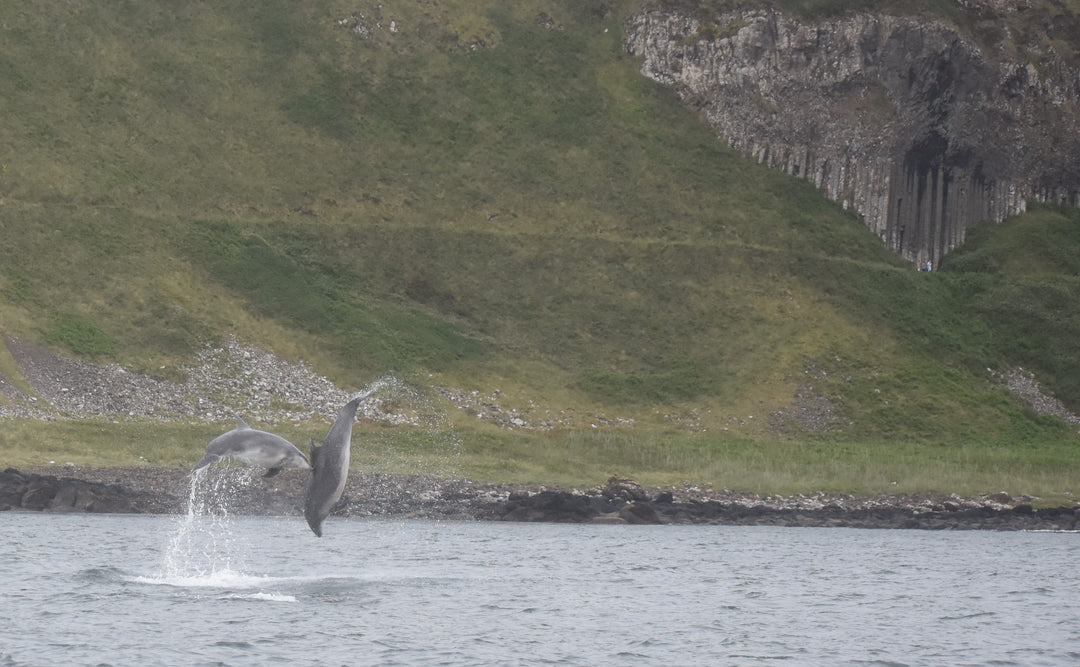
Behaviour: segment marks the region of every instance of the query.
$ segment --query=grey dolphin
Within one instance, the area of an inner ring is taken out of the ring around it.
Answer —
[[[316,446],[312,438],[310,442],[310,450],[312,473],[306,493],[304,513],[309,526],[317,536],[322,537],[322,523],[341,496],[347,480],[350,457],[351,431],[359,403],[373,392],[368,392],[349,401],[341,410],[321,446]]]
[[[264,477],[272,477],[285,468],[296,468],[307,469],[312,467],[302,452],[284,438],[264,431],[252,429],[239,416],[235,428],[213,439],[207,446],[205,456],[194,466],[193,472],[221,458],[233,458],[257,466],[269,468]]]

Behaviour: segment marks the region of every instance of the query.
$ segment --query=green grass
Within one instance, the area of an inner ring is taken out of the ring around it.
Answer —
[[[1071,409],[1080,411],[1079,215],[1049,206],[978,231],[933,274],[918,273],[888,251],[862,223],[805,182],[763,168],[730,150],[673,93],[641,76],[619,43],[622,22],[633,3],[493,2],[364,7],[332,0],[301,4],[274,0],[268,3],[53,5],[34,11],[1,1],[0,76],[0,315],[2,332],[95,361],[175,378],[203,345],[230,333],[312,366],[344,387],[356,387],[389,371],[486,392],[496,385],[510,401],[576,417],[563,433],[541,436],[491,432],[460,422],[455,456],[464,472],[490,478],[587,483],[611,473],[758,489],[963,487],[996,490],[1028,465],[1023,483],[1044,488],[1070,483],[1075,464],[1059,453],[1079,445],[1076,430],[1030,412],[994,384],[991,373],[1022,365]],[[158,463],[179,466],[212,435],[195,426],[90,424],[20,424],[1,450],[13,463],[66,453],[80,462],[121,462],[141,440],[163,440]],[[383,432],[365,465],[431,468],[450,442],[406,431]],[[768,417],[808,386],[834,404],[838,419],[827,433],[770,430]],[[604,435],[590,429],[593,415],[634,417],[633,430]],[[788,7],[809,16],[841,12],[866,3],[800,2]],[[0,359],[0,371],[25,390],[11,359]],[[927,2],[904,7],[949,16],[941,2]],[[351,30],[360,12],[370,39]],[[940,469],[936,479],[913,473],[919,466]]]
[[[631,430],[595,430],[543,433],[507,432],[485,427],[391,428],[360,424],[353,431],[353,469],[368,472],[454,476],[480,481],[562,485],[571,489],[601,485],[611,475],[628,476],[645,485],[666,486],[688,483],[743,492],[793,494],[819,491],[856,494],[950,492],[968,496],[1003,490],[1015,496],[1027,494],[1049,501],[1068,502],[1080,482],[1075,464],[1075,446],[1057,438],[1017,446],[982,442],[948,443],[930,441],[857,443],[830,441],[800,442],[708,435],[649,434]],[[206,442],[229,426],[207,424],[113,423],[98,421],[44,423],[13,419],[0,436],[6,465],[29,467],[54,463],[99,466],[158,466],[187,468],[200,458]],[[285,437],[301,445],[325,432],[326,423],[276,428]]]

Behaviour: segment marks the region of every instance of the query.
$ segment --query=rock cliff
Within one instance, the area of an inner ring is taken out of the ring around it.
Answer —
[[[888,247],[914,262],[936,261],[961,242],[971,226],[1024,211],[1031,201],[1052,201],[1080,205],[1080,74],[1076,67],[1080,29],[1079,17],[1062,6],[1054,12],[1012,0],[958,0],[956,20],[861,12],[810,19],[767,7],[708,13],[699,6],[664,4],[631,16],[626,24],[625,49],[643,58],[642,73],[675,88],[731,146],[759,161],[812,181],[831,197],[860,214]],[[1026,11],[1022,21],[997,21]]]

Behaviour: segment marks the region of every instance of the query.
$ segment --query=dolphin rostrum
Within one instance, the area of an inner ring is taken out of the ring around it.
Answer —
[[[233,458],[257,466],[269,468],[264,477],[272,477],[285,468],[296,468],[307,469],[312,467],[302,452],[284,438],[264,431],[252,429],[239,416],[235,428],[213,439],[207,446],[205,455],[195,466],[192,471],[197,470],[221,458]]]
[[[373,390],[354,398],[341,408],[337,417],[321,446],[316,446],[312,438],[310,442],[310,452],[312,471],[306,494],[304,512],[308,525],[317,536],[322,537],[322,522],[330,513],[342,494],[347,480],[350,458],[351,432],[359,403],[373,392]]]

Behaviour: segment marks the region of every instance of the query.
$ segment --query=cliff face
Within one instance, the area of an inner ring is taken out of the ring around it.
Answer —
[[[626,26],[625,49],[643,57],[643,74],[675,87],[686,102],[700,109],[706,119],[730,145],[766,164],[812,181],[834,199],[854,208],[891,249],[914,261],[934,261],[963,241],[967,228],[1023,211],[1029,202],[1049,200],[1080,205],[1080,73],[1054,51],[1061,41],[1048,41],[1036,60],[1007,57],[1020,52],[1007,39],[991,54],[950,25],[934,20],[864,13],[810,21],[770,9],[735,11],[709,17],[663,8],[633,15]]]

